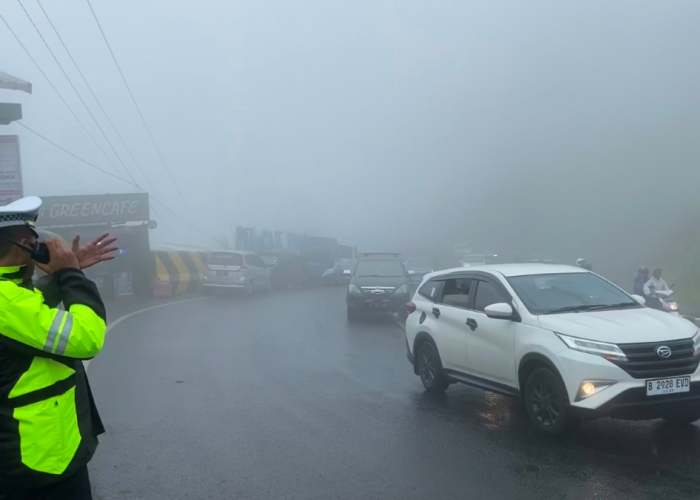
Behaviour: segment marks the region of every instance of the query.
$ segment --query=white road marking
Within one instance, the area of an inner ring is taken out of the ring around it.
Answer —
[[[139,314],[152,310],[163,307],[182,304],[184,303],[203,300],[209,299],[211,297],[199,297],[161,304],[160,304],[132,312],[121,317],[116,320],[109,325],[106,332],[109,333],[109,331],[127,319]],[[87,360],[83,362],[86,370],[88,369],[91,360]]]

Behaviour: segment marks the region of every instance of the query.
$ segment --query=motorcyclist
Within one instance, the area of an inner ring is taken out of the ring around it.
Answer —
[[[664,291],[669,291],[670,288],[666,282],[661,277],[662,273],[662,269],[657,267],[653,272],[652,278],[649,279],[644,286],[643,290],[645,295],[648,296],[655,292]]]
[[[592,266],[587,260],[583,258],[579,258],[576,262],[576,265],[581,268],[585,269],[589,271],[592,271]]]
[[[638,270],[638,275],[634,278],[633,293],[640,296],[645,296],[644,289],[645,285],[649,279],[649,271],[647,267],[642,267]]]

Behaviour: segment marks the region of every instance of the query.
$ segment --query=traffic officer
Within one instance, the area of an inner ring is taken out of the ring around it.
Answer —
[[[104,429],[94,403],[82,361],[94,357],[103,347],[106,332],[105,309],[95,284],[86,278],[80,269],[111,258],[115,247],[109,247],[116,239],[103,235],[89,245],[81,246],[77,235],[71,251],[53,239],[40,244],[34,228],[41,202],[38,197],[27,197],[0,208],[0,500],[79,500],[92,498],[87,466],[98,444],[97,437]],[[31,284],[35,263],[49,275],[50,284],[43,291]],[[57,309],[59,302],[63,302],[64,309]]]

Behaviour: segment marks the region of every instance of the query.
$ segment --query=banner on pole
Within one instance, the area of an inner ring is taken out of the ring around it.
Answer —
[[[0,206],[6,205],[23,197],[23,189],[19,141],[19,137],[14,135],[8,135],[6,136],[0,136]]]

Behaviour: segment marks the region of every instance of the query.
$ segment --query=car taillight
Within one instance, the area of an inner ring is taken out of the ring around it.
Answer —
[[[412,302],[408,302],[405,307],[408,314],[410,314],[416,311],[416,305]]]

